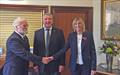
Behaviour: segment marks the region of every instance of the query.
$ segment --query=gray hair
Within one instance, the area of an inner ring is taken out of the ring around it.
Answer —
[[[20,22],[27,20],[26,19],[21,17],[17,17],[13,22],[12,24],[16,30],[16,27],[20,25]]]
[[[44,16],[51,16],[53,19],[53,15],[50,13],[45,13],[43,16],[44,19]]]
[[[50,13],[45,13],[44,16],[48,15],[49,16],[54,16]]]

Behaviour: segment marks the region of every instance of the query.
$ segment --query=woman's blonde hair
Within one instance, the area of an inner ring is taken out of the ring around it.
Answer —
[[[72,22],[73,29],[75,32],[75,23],[79,21],[80,21],[83,26],[83,33],[85,30],[85,23],[82,17],[75,17]]]

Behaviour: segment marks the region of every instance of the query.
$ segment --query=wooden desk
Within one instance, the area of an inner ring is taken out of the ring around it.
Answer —
[[[5,56],[1,56],[0,59],[0,69],[1,69],[5,62]]]
[[[96,71],[96,74],[94,75],[115,75],[117,74],[108,73],[106,72]]]
[[[3,75],[3,66],[5,62],[5,56],[0,56],[0,75]]]
[[[100,63],[97,67],[97,71],[104,72],[106,73],[107,71],[107,67],[105,63]],[[119,71],[118,66],[114,65],[113,64],[112,70],[112,74],[116,75],[120,75],[120,69]]]

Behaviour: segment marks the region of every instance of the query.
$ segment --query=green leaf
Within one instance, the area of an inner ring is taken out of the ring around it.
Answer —
[[[112,53],[112,50],[109,46],[106,51],[106,53]]]

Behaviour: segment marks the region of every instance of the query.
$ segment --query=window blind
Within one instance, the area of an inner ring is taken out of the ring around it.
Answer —
[[[5,10],[1,9],[0,12],[0,47],[3,47],[1,48],[6,49],[5,45],[6,47],[6,41],[7,39],[11,34],[14,30],[13,26],[12,25],[13,22],[15,18],[20,17],[26,18],[28,22],[29,26],[28,31],[27,37],[28,36],[30,44],[30,46],[33,46],[34,34],[34,32],[42,27],[42,16],[44,12],[44,10],[42,11],[23,11],[9,10]]]

